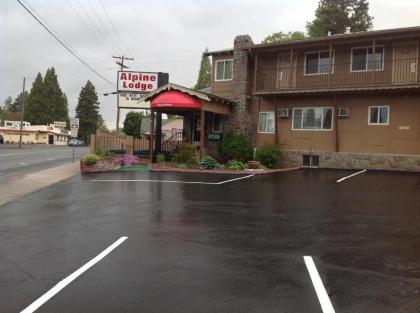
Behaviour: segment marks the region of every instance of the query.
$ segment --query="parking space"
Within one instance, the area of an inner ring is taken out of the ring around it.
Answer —
[[[420,301],[420,180],[420,174],[374,172],[368,171],[337,183],[340,178],[349,176],[356,171],[301,170],[293,172],[248,177],[170,173],[118,173],[77,176],[0,207],[0,291],[0,312],[20,312],[64,279],[85,265],[121,237],[128,236],[126,240],[46,302],[36,312],[290,312],[296,313],[329,312],[323,308],[303,257],[311,255],[335,312],[418,312]],[[169,181],[204,182],[212,184],[168,183]]]

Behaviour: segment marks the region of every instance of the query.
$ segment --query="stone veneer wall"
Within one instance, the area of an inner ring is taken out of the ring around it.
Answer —
[[[284,151],[284,167],[291,167],[302,166],[303,155],[319,155],[319,168],[346,169],[366,169],[379,170],[402,171],[420,172],[420,156],[410,155],[398,155],[376,154],[355,153],[337,152],[312,152],[298,151]]]
[[[250,93],[249,56],[247,49],[248,48],[253,45],[253,41],[249,35],[241,35],[235,37],[234,44],[233,63],[232,100],[236,103],[230,116],[224,127],[224,133],[228,133],[231,132],[244,134],[249,138],[251,142],[255,143],[255,132],[253,123],[249,111],[249,101],[248,97]]]

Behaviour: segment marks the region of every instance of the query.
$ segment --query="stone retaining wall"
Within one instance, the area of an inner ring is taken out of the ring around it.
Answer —
[[[355,153],[338,152],[326,152],[284,151],[284,166],[291,167],[302,166],[303,155],[319,155],[319,168],[348,169],[368,169],[379,170],[402,171],[409,171],[420,172],[420,156],[408,155],[394,155]]]

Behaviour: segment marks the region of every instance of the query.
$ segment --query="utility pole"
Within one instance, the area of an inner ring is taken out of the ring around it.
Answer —
[[[24,76],[23,81],[23,86],[21,104],[21,111],[20,128],[19,145],[20,150],[22,147],[22,139],[23,127],[23,123],[25,107],[25,85],[26,79]]]
[[[121,61],[116,61],[116,64],[120,66],[120,71],[124,71],[122,70],[127,69],[130,68],[124,64],[124,61],[127,60],[133,61],[135,59],[133,58],[126,57],[124,55],[120,56],[113,56],[114,59],[117,59]],[[116,133],[118,136],[119,128],[120,113],[119,100],[119,93],[117,89],[117,109],[116,128]],[[118,90],[118,85],[117,88]]]

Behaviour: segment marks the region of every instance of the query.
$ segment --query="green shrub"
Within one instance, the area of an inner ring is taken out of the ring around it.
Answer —
[[[252,159],[253,155],[253,150],[251,144],[245,135],[239,134],[230,133],[225,136],[221,142],[218,147],[218,151],[220,156],[226,159],[231,159],[243,162],[245,162]]]
[[[200,162],[200,168],[209,169],[219,168],[220,166],[219,162],[210,156],[209,155],[205,155]]]
[[[111,156],[113,154],[110,151],[103,148],[97,148],[95,152],[95,154],[102,158],[105,157]]]
[[[231,160],[227,162],[227,166],[229,170],[243,170],[247,169],[247,165],[239,161],[235,160]]]
[[[181,143],[183,144],[178,145],[174,153],[174,159],[176,163],[184,163],[188,165],[189,166],[197,164],[197,149],[194,145],[186,143]]]
[[[166,161],[165,155],[161,153],[159,153],[156,157],[156,162],[159,163],[165,163]]]
[[[92,165],[96,164],[100,159],[101,161],[101,157],[95,154],[87,154],[82,157],[82,161],[87,165]]]
[[[266,143],[256,151],[256,160],[260,161],[262,165],[263,165],[269,168],[277,168],[281,165],[282,157],[281,151],[279,146],[275,144],[270,143]]]

